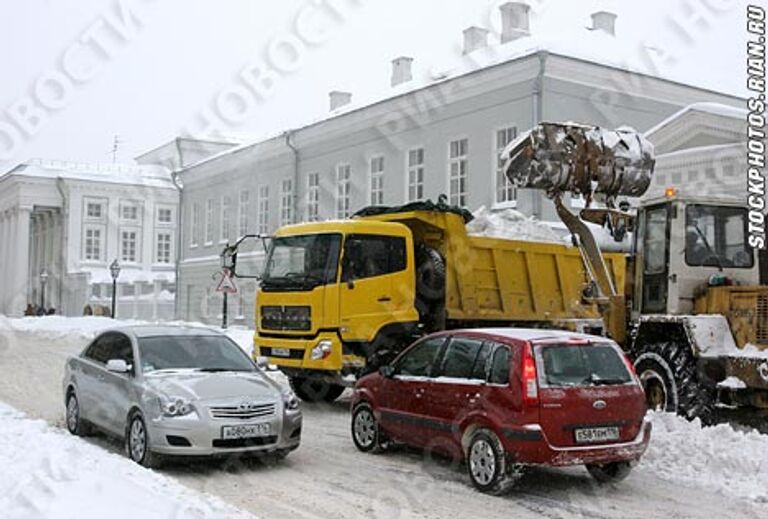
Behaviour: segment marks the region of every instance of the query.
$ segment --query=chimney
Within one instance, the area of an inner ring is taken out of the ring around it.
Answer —
[[[392,60],[392,68],[391,85],[393,87],[412,80],[412,66],[413,58],[401,56]]]
[[[592,22],[592,30],[601,30],[611,35],[615,35],[615,23],[617,16],[615,13],[604,11],[599,11],[591,14]]]
[[[330,110],[332,111],[338,108],[351,103],[352,98],[352,94],[348,92],[340,91],[332,91],[329,93],[330,103]]]
[[[508,2],[501,5],[500,9],[502,17],[502,26],[501,43],[505,43],[511,41],[530,35],[529,20],[529,5],[521,2]]]
[[[463,31],[464,39],[464,45],[463,54],[468,54],[476,50],[488,47],[488,37],[489,31],[483,28],[475,26],[471,26]]]

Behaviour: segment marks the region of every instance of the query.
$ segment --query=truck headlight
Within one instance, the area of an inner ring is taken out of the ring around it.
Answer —
[[[327,358],[331,355],[332,349],[332,341],[325,339],[327,340],[321,340],[316,346],[312,348],[311,353],[311,360],[321,360]]]
[[[173,397],[169,398],[161,397],[158,400],[162,414],[167,417],[179,417],[188,415],[196,411],[189,401],[181,397]]]

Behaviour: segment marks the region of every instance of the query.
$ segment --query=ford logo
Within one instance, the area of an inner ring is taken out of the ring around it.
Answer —
[[[600,410],[604,409],[607,405],[605,401],[603,400],[596,400],[593,404],[593,408]]]
[[[768,382],[768,362],[765,362],[759,366],[757,371],[761,378],[766,382]]]

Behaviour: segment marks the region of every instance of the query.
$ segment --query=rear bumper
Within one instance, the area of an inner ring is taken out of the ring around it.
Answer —
[[[539,464],[553,466],[562,466],[612,462],[619,461],[638,461],[646,450],[650,440],[652,425],[649,419],[645,418],[639,433],[632,441],[614,444],[588,445],[568,447],[558,447],[551,445],[543,430],[537,426],[531,426],[525,429],[505,430],[503,442],[506,449],[513,457],[518,462],[526,464]]]

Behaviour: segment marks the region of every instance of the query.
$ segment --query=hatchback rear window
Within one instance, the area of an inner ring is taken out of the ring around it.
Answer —
[[[606,344],[600,345],[574,345],[557,344],[537,347],[537,357],[543,385],[551,387],[625,384],[633,380],[622,357],[612,346]]]

